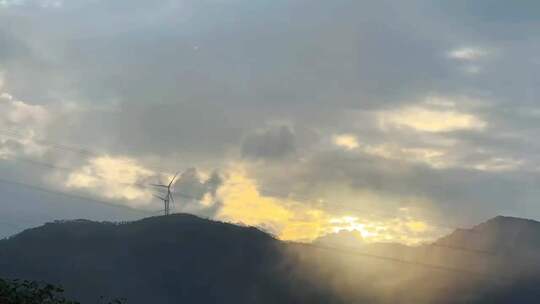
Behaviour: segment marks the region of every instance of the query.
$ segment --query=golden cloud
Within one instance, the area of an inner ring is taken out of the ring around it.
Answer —
[[[251,226],[258,226],[270,230],[283,240],[311,240],[326,232],[328,221],[328,216],[322,211],[305,207],[297,202],[291,200],[266,197],[260,194],[254,181],[248,178],[241,166],[235,166],[229,172],[227,180],[219,190],[218,195],[222,201],[223,206],[218,215],[219,219],[227,221],[238,222]]]
[[[384,130],[389,127],[402,128],[410,128],[419,131],[436,133],[463,130],[483,130],[487,126],[486,122],[477,117],[472,114],[459,112],[452,109],[432,109],[420,106],[411,106],[395,111],[384,111],[379,113],[378,118],[380,125]]]
[[[222,201],[223,206],[217,218],[226,221],[240,223],[247,225],[260,227],[275,234],[279,239],[297,241],[311,241],[326,234],[338,232],[343,230],[354,231],[359,231],[366,242],[395,241],[410,244],[414,244],[428,240],[440,235],[436,233],[436,229],[425,222],[406,215],[383,218],[363,217],[356,216],[354,211],[337,214],[333,214],[329,211],[310,206],[305,202],[301,202],[286,198],[267,197],[260,193],[255,181],[247,177],[246,172],[241,165],[235,164],[229,171],[228,178],[222,187],[218,190],[218,195]]]
[[[364,151],[365,153],[383,158],[390,159],[424,163],[434,168],[445,168],[451,166],[451,165],[446,156],[446,152],[440,149],[420,148],[414,148],[402,147],[396,144],[383,144],[381,145],[370,145],[365,147]]]
[[[358,148],[359,146],[358,140],[357,140],[356,136],[355,136],[351,134],[342,134],[340,135],[335,135],[333,138],[333,143],[338,146],[344,148],[348,150],[352,150]]]
[[[103,156],[91,159],[87,165],[69,174],[65,183],[66,187],[92,190],[100,194],[109,199],[117,199],[129,201],[125,203],[133,207],[137,207],[148,204],[152,197],[151,190],[135,185],[140,181],[156,175],[154,172],[138,164],[136,160],[124,157],[119,157]]]
[[[205,196],[200,204],[209,208],[218,199],[222,205],[214,219],[230,222],[259,227],[273,234],[281,240],[309,242],[327,234],[347,230],[360,232],[366,242],[394,241],[410,244],[414,244],[434,237],[426,233],[434,229],[422,220],[413,219],[409,216],[373,219],[372,215],[361,217],[354,215],[359,212],[342,210],[333,212],[330,204],[327,208],[315,207],[307,202],[286,198],[266,196],[259,191],[256,181],[249,178],[242,164],[229,165],[224,183],[217,191],[216,197]],[[136,185],[140,182],[155,176],[155,172],[144,167],[133,158],[105,156],[91,159],[88,164],[69,174],[65,182],[66,187],[88,190],[109,199],[114,199],[135,208],[146,208],[152,203],[152,190]],[[355,193],[362,198],[358,201],[378,201],[382,198],[373,194]],[[365,206],[369,209],[374,206]]]

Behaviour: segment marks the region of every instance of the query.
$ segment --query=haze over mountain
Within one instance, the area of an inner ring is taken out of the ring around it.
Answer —
[[[533,254],[540,244],[540,222],[506,217],[494,218],[469,230],[459,230],[435,242],[433,246],[408,247],[404,245],[353,243],[354,234],[332,240],[331,236],[311,244],[282,242],[257,229],[212,221],[185,214],[155,217],[122,224],[81,220],[56,222],[30,229],[0,242],[0,277],[37,279],[63,285],[70,296],[85,303],[94,303],[99,296],[128,298],[128,303],[507,303],[512,299],[520,299],[521,303],[533,303],[539,293],[531,288],[537,280],[540,268]],[[526,274],[518,265],[523,265],[526,256],[529,262]]]
[[[101,223],[84,220],[52,223],[26,231],[0,243],[0,274],[5,277],[26,277],[61,284],[68,290],[73,297],[87,303],[95,302],[101,295],[127,297],[130,303],[215,303],[219,302],[242,303],[266,303],[285,302],[307,303],[319,301],[324,302],[324,293],[319,292],[308,283],[298,279],[289,271],[293,266],[279,255],[282,244],[260,230],[204,220],[190,215],[175,215],[167,217],[157,217],[126,224]]]

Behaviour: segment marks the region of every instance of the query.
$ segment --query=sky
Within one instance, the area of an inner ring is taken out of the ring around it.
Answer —
[[[307,241],[338,231],[359,231],[366,241],[391,241],[413,244],[431,240],[458,227],[468,227],[500,214],[540,219],[540,138],[539,70],[540,66],[540,5],[539,1],[467,0],[366,1],[362,0],[150,0],[0,0],[0,181],[2,188],[0,215],[4,235],[46,220],[79,217],[106,220],[132,219],[159,213],[162,206],[149,184],[167,182],[176,171],[181,173],[175,185],[175,212],[186,212],[212,219],[257,226],[284,240]],[[51,192],[32,189],[24,185],[36,186]]]

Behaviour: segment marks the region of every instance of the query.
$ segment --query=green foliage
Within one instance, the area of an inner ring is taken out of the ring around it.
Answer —
[[[0,304],[79,304],[79,302],[68,300],[63,296],[64,290],[63,288],[50,284],[33,281],[23,280],[8,280],[0,279]],[[106,302],[105,301],[104,297],[100,297],[99,303],[116,304],[122,304],[126,303],[126,299],[116,299]]]
[[[0,279],[0,304],[78,304],[78,302],[67,300],[62,295],[64,291],[62,288],[49,284],[25,280],[6,280]]]

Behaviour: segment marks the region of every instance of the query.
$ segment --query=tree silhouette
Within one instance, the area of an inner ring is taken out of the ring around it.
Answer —
[[[34,281],[24,280],[8,280],[0,279],[0,304],[79,304],[79,302],[66,299],[63,295],[65,289],[51,284]],[[108,302],[104,302],[104,298],[100,296],[100,303],[115,304],[125,304],[125,299],[115,299]]]

